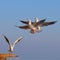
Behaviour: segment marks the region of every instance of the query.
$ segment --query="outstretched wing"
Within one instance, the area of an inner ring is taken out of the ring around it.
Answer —
[[[29,22],[30,21],[21,21],[23,20],[19,21],[25,24],[28,24]],[[34,22],[32,22],[30,23],[34,24]]]
[[[15,26],[22,29],[29,29],[29,26],[27,25],[23,26]]]
[[[40,21],[35,24],[35,26],[41,25],[41,24],[45,22],[46,19],[44,19]]]
[[[22,41],[22,37],[19,37],[13,44],[13,46],[17,44],[21,39]]]
[[[21,19],[20,23],[21,22],[25,24],[28,24],[28,21],[23,21]]]
[[[4,37],[5,39],[9,45],[11,45],[9,40],[5,35]]]
[[[51,22],[45,22],[40,26],[46,26],[51,25],[56,23],[58,21],[53,21]]]

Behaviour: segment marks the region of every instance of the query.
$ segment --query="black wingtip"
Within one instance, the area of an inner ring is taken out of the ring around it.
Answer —
[[[45,22],[45,19],[44,19],[39,22],[41,23]]]
[[[20,26],[16,26],[15,24],[15,27],[20,28],[22,27]]]
[[[55,24],[57,21],[53,21],[48,24],[50,25]]]
[[[23,22],[21,19],[20,22]]]
[[[25,24],[28,24],[28,21],[24,21],[21,20],[19,21]]]
[[[54,24],[58,21],[54,21],[52,23]]]
[[[25,23],[25,21],[20,20],[20,22]]]
[[[8,38],[4,35],[3,35],[6,40]]]

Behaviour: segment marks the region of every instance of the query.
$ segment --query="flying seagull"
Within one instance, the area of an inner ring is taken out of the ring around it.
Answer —
[[[31,20],[25,21],[23,21],[21,20],[22,23],[27,24],[23,26],[15,26],[22,29],[30,29],[30,30],[31,33],[35,33],[37,30],[37,32],[41,32],[41,30],[42,32],[41,27],[51,25],[56,23],[58,21],[46,22],[45,23],[46,19],[44,19],[40,20],[39,22],[37,17],[35,20],[35,22],[31,22]]]
[[[10,42],[8,38],[4,35],[4,37],[6,41],[9,45],[9,49],[10,47],[9,51],[12,52],[13,52],[14,47],[21,39],[22,41],[22,37],[19,37],[12,45]]]
[[[31,22],[31,24],[36,24],[37,22],[40,23],[45,21],[47,19],[42,19],[40,22],[39,20],[36,16],[35,21],[36,22]],[[21,20],[19,21],[25,24],[29,24],[29,18],[28,21],[25,21]]]
[[[34,33],[38,30],[41,31],[40,28],[40,26],[39,25],[46,20],[42,20],[36,23],[33,23],[32,25],[31,21],[28,21],[28,24],[24,26],[15,26],[22,29],[30,29],[31,34],[32,33]]]
[[[35,30],[34,29],[31,29],[31,33],[35,33],[36,31],[39,32],[43,30],[40,30],[41,28],[40,25],[41,23],[43,23],[44,21],[46,21],[46,18],[39,21],[39,19],[37,17],[35,18],[35,22],[31,22],[31,23],[35,27]],[[24,23],[23,23],[28,25],[29,24],[29,20],[27,21],[20,20],[20,22]],[[22,29],[24,28],[25,29],[26,27],[23,26],[23,27],[22,26],[20,28],[22,28]],[[27,27],[27,28],[29,28]],[[35,32],[34,32],[35,31]]]

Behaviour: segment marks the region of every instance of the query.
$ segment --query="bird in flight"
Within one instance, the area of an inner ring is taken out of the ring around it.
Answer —
[[[35,18],[35,22],[31,22],[31,20],[26,21],[20,20],[22,21],[19,21],[23,23],[27,25],[22,26],[15,26],[22,29],[27,29],[25,30],[30,29],[31,34],[32,33],[39,32],[43,31],[41,29],[41,27],[51,25],[56,23],[58,21],[46,22],[45,23],[46,19],[43,19],[39,21],[39,19],[37,18]]]
[[[22,40],[22,37],[19,37],[12,45],[10,42],[8,38],[4,35],[4,37],[6,41],[9,45],[9,52],[11,52],[12,53],[15,45],[21,40]]]

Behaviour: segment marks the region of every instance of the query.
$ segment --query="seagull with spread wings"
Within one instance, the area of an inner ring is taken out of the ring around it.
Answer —
[[[23,21],[21,20],[22,23],[27,24],[24,26],[15,26],[22,29],[30,29],[31,34],[32,33],[35,33],[36,31],[39,32],[41,31],[41,27],[51,25],[56,23],[58,21],[46,22],[45,23],[46,19],[43,19],[39,21],[38,17],[37,19],[36,17],[35,22],[31,22],[31,20],[25,21]]]
[[[22,37],[19,37],[12,45],[10,42],[8,38],[4,35],[4,37],[6,41],[9,45],[9,49],[10,47],[9,51],[12,52],[13,52],[14,47],[21,39],[22,41]]]

